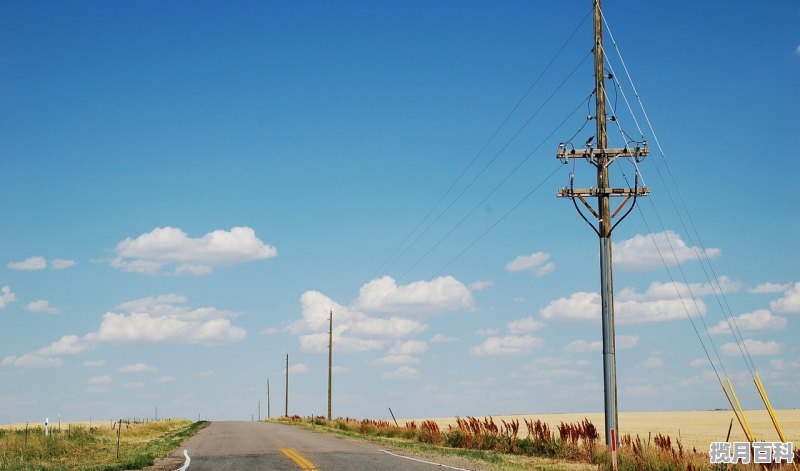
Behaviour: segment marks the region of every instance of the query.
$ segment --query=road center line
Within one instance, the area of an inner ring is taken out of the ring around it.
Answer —
[[[439,467],[460,471],[471,471],[464,468],[460,468],[433,462],[415,458],[400,455],[392,453],[386,450],[379,450],[392,456],[405,459],[423,463],[433,465]]]
[[[317,467],[311,462],[309,460],[293,450],[288,448],[281,448],[280,450],[283,454],[291,459],[304,471],[318,471]]]
[[[184,455],[186,459],[182,467],[175,471],[186,471],[190,464],[191,460],[188,454],[188,450],[184,449]]]

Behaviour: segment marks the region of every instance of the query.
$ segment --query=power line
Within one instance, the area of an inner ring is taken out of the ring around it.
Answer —
[[[559,48],[545,67],[501,122],[476,154],[465,167],[442,195],[426,214],[404,238],[369,277],[371,279],[384,269],[400,260],[441,218],[466,191],[516,138],[536,115],[552,96],[537,110],[490,161],[455,198],[445,209],[441,211],[431,223],[398,255],[401,249],[431,216],[453,190],[506,124],[511,117],[519,108],[522,103],[541,80],[576,34],[591,13],[590,9],[569,36]],[[396,256],[394,262],[388,263]]]

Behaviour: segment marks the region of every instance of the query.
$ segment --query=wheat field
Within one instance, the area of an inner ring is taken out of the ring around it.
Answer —
[[[729,411],[638,412],[620,412],[619,417],[619,430],[621,434],[639,435],[645,440],[651,435],[661,434],[680,439],[684,446],[690,448],[694,447],[701,452],[707,452],[711,441],[725,441],[731,420],[733,419],[730,441],[747,441],[733,413]],[[546,423],[554,430],[562,422],[574,423],[587,417],[597,428],[604,440],[604,413],[566,413],[557,414],[494,416],[495,422],[528,419],[538,419]],[[765,441],[780,441],[768,414],[765,410],[745,411],[746,418],[757,439]],[[795,448],[800,447],[800,409],[775,411],[787,440],[795,444]],[[431,418],[444,430],[449,425],[455,425],[455,418]],[[414,419],[418,422],[427,419]]]

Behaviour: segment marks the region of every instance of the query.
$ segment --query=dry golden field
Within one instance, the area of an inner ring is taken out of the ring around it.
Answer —
[[[707,452],[711,441],[725,441],[731,419],[734,419],[730,441],[747,441],[732,411],[687,411],[685,412],[627,412],[619,414],[619,427],[622,434],[640,435],[645,441],[649,434],[661,434],[680,439],[684,446],[689,448],[696,447],[699,452]],[[498,424],[503,420],[539,419],[547,423],[553,431],[562,422],[577,422],[585,417],[594,423],[603,438],[604,420],[602,413],[570,413],[558,414],[492,416]],[[780,441],[767,412],[763,410],[745,411],[748,422],[758,440],[771,441]],[[777,410],[776,414],[788,441],[795,443],[795,447],[800,446],[800,408],[789,410]],[[455,424],[455,418],[432,418],[444,430],[449,425]],[[418,423],[426,419],[415,419]]]

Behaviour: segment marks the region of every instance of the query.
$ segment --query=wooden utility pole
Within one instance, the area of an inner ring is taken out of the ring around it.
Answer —
[[[267,379],[267,413],[268,419],[271,419],[270,402],[270,386],[269,379]]]
[[[332,420],[332,308],[329,313],[329,337],[328,380],[328,402],[327,417],[329,421]]]
[[[287,352],[286,357],[285,380],[285,412],[284,416],[288,418],[288,402],[289,380],[289,356]]]
[[[597,228],[589,223],[600,239],[600,264],[603,352],[605,431],[606,442],[612,454],[613,470],[617,469],[616,452],[619,442],[615,346],[611,233],[614,228],[610,222],[633,196],[633,205],[637,197],[649,194],[649,190],[645,187],[638,188],[638,174],[636,188],[611,188],[609,183],[608,168],[618,157],[633,157],[638,161],[649,153],[646,145],[632,149],[627,147],[620,149],[607,148],[606,109],[605,82],[601,1],[594,0],[594,60],[596,113],[594,118],[596,122],[596,148],[592,148],[590,138],[585,149],[567,148],[566,143],[560,144],[556,156],[566,164],[572,159],[585,159],[597,168],[597,188],[578,189],[572,188],[572,175],[569,188],[562,188],[558,193],[558,197],[568,197],[572,199],[576,209],[580,210],[575,200],[579,199],[597,221]],[[617,209],[611,214],[610,199],[613,195],[626,197]],[[586,197],[597,198],[597,211],[587,202]],[[623,217],[628,216],[630,209]]]

